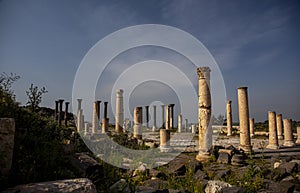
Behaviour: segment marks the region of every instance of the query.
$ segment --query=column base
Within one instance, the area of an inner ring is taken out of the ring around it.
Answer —
[[[276,150],[274,149],[279,149],[279,146],[278,145],[270,144],[265,147],[268,149],[273,149]]]
[[[171,147],[167,146],[161,146],[159,147],[160,151],[160,152],[165,153],[169,153],[173,151],[173,149]]]
[[[252,151],[252,146],[250,145],[241,145],[240,144],[239,149],[244,151],[246,153],[251,153]]]
[[[211,158],[211,154],[208,152],[203,152],[199,153],[196,157],[196,161],[197,160],[201,162],[208,162]]]
[[[255,135],[256,134],[250,134],[250,136],[252,139]]]
[[[293,141],[284,141],[283,146],[289,147],[293,147],[296,146],[295,142]]]
[[[283,135],[279,135],[278,138],[279,140],[283,140],[284,139]]]
[[[300,139],[297,139],[295,143],[298,144],[300,144]]]
[[[232,136],[232,134],[228,133],[227,136]]]

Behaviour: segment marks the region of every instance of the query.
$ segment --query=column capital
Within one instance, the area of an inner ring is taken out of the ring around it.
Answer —
[[[198,67],[197,69],[198,79],[209,79],[210,77],[210,73],[211,71],[209,67],[207,66],[203,67]]]
[[[116,93],[122,95],[124,91],[122,90],[124,89],[118,89],[117,88]]]
[[[227,104],[231,104],[233,102],[231,100],[227,100]]]
[[[247,90],[249,88],[245,86],[240,86],[242,87],[238,87],[238,90]]]

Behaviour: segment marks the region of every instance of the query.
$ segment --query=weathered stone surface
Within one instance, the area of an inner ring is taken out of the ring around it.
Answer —
[[[298,170],[298,164],[294,162],[290,162],[286,163],[283,163],[278,166],[278,169],[283,170],[287,171],[285,172],[289,174],[290,174],[294,172],[297,172]]]
[[[94,159],[86,153],[76,153],[75,155],[70,158],[72,166],[76,168],[81,174],[82,176],[87,177],[92,175],[93,174],[97,173],[97,176],[102,177],[104,176],[103,166],[101,165]]]
[[[150,180],[146,180],[144,183],[144,186],[151,187],[155,189],[163,189],[167,187],[168,183],[169,182],[159,179],[148,179]]]
[[[13,153],[14,143],[15,127],[15,123],[14,119],[10,118],[0,118],[0,179],[8,175],[10,171],[12,164]]]
[[[233,186],[225,182],[219,181],[208,181],[208,182],[205,189],[205,193],[222,193],[224,188],[228,187],[232,187]]]
[[[226,187],[222,189],[222,193],[245,193],[246,192],[244,188],[240,187],[232,186],[234,187]]]
[[[112,193],[131,193],[131,191],[129,185],[126,181],[125,179],[121,179],[115,183],[109,188],[109,192]]]
[[[225,164],[229,164],[231,162],[231,158],[229,154],[227,154],[229,153],[219,152],[219,156],[217,160],[218,163]]]
[[[284,181],[279,183],[271,182],[273,181],[268,181],[266,187],[267,185],[267,189],[271,191],[269,192],[276,193],[293,193],[295,186],[295,185],[289,182]]]
[[[160,190],[155,189],[151,187],[141,186],[139,186],[138,188],[137,186],[136,193],[168,193],[170,192],[166,189]]]
[[[77,179],[71,179],[54,181],[44,182],[34,183],[16,186],[16,187],[5,190],[3,193],[55,193],[59,192],[68,193],[97,193],[97,191],[94,185],[89,179],[85,178],[79,178]]]
[[[194,180],[199,180],[203,181],[204,179],[208,180],[209,179],[207,175],[204,171],[199,170],[195,172],[194,177],[193,175]]]
[[[241,166],[245,165],[244,156],[239,154],[236,154],[232,156],[231,163],[232,165]]]

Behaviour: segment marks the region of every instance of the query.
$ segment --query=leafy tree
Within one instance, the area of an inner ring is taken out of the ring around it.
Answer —
[[[28,95],[28,100],[27,105],[29,105],[32,111],[36,111],[39,106],[40,102],[41,104],[42,99],[42,95],[48,92],[45,88],[45,87],[40,88],[40,90],[36,85],[35,87],[32,83],[31,86],[30,86],[28,91],[26,91],[27,97]]]

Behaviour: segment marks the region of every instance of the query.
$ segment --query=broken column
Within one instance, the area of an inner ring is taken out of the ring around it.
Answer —
[[[255,136],[254,120],[254,118],[250,118],[249,121],[250,132],[250,136],[251,138]]]
[[[181,133],[182,131],[182,116],[180,113],[178,116],[178,132]]]
[[[248,100],[247,87],[241,87],[239,88],[238,89],[238,107],[239,113],[240,131],[240,149],[244,150],[246,153],[250,153],[252,150],[250,137],[249,120],[249,115]]]
[[[210,124],[211,114],[211,103],[210,82],[210,68],[208,67],[199,67],[198,69],[197,67],[198,81],[198,120],[199,142],[199,152],[197,156],[196,157],[197,160],[202,161],[206,161],[210,158],[210,154],[209,151],[212,146],[212,128]]]
[[[133,133],[133,137],[138,139],[142,139],[142,107],[135,107],[134,110],[134,120]]]
[[[171,152],[172,150],[170,146],[170,130],[164,129],[160,129],[160,151],[163,152]]]
[[[108,127],[109,119],[107,117],[107,108],[108,102],[104,102],[104,116],[102,120],[102,133],[106,133],[108,131]]]
[[[97,101],[95,101],[93,107],[93,113],[92,117],[93,115],[92,122],[92,134],[93,134],[97,133],[99,125],[98,117],[97,112],[97,105],[98,105]]]
[[[153,125],[152,130],[153,132],[156,131],[157,128],[156,123],[156,107],[154,104],[153,109]]]
[[[115,125],[115,132],[119,133],[123,131],[122,124],[123,126],[124,115],[123,98],[123,90],[121,89],[117,89],[116,94],[117,92],[116,97],[116,108]]]
[[[277,114],[276,117],[277,131],[278,139],[281,140],[283,139],[283,127],[282,118],[282,114]]]
[[[97,106],[96,111],[98,119],[99,122],[100,118],[100,107],[101,101],[97,100],[96,103],[97,101]]]
[[[169,107],[169,128],[172,129],[174,128],[174,108],[175,104],[170,104]]]
[[[66,128],[67,127],[68,119],[68,108],[69,102],[65,102],[65,112],[64,119]]]
[[[296,144],[300,144],[300,126],[297,126],[297,137]]]
[[[164,128],[164,121],[165,123],[164,115],[165,105],[161,105],[162,111],[162,122],[161,126],[162,124],[161,128]]]
[[[146,114],[146,127],[148,130],[149,126],[149,106],[145,106]]]
[[[197,125],[193,124],[191,126],[192,133],[195,134],[196,132],[196,126]]]
[[[85,123],[84,126],[84,135],[87,135],[89,131],[89,123]]]
[[[232,113],[231,100],[228,100],[226,106],[227,122],[227,136],[231,136],[232,134]]]
[[[58,100],[59,104],[59,111],[58,115],[59,113],[58,118],[58,123],[60,127],[62,125],[63,113],[62,108],[63,110],[63,102],[64,100],[63,99],[60,99]]]
[[[284,141],[283,146],[291,147],[295,146],[294,140],[293,139],[292,124],[292,120],[290,119],[285,119],[283,120],[284,128]]]
[[[15,123],[14,119],[10,118],[0,118],[0,150],[1,154],[0,161],[0,171],[1,177],[0,175],[0,180],[2,180],[2,178],[7,178],[11,169],[13,156],[14,143],[15,129]]]
[[[271,149],[279,149],[278,139],[277,135],[276,120],[276,116],[275,112],[271,111],[268,112],[269,126],[269,143],[266,148]]]

